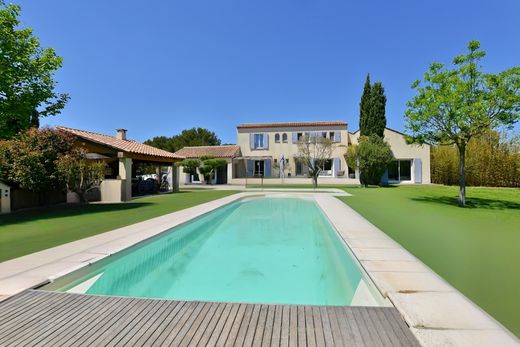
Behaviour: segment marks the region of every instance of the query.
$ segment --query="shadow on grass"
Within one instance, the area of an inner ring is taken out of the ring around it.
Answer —
[[[38,208],[17,211],[8,215],[4,215],[0,217],[0,226],[4,226],[27,222],[57,218],[62,217],[71,217],[80,215],[129,210],[141,208],[145,206],[150,206],[155,204],[151,202],[133,202],[129,203],[96,204],[62,204],[49,206]]]
[[[472,197],[470,198],[466,198],[466,206],[463,208],[476,209],[488,209],[497,210],[516,209],[520,209],[520,203],[515,202],[506,200],[502,200],[481,198]],[[458,197],[438,196],[440,197],[423,197],[411,198],[411,200],[421,202],[440,204],[445,205],[458,206]]]

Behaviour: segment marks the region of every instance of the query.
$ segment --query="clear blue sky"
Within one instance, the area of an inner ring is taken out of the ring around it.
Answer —
[[[237,123],[247,122],[330,120],[346,120],[351,131],[358,129],[358,104],[366,74],[370,72],[373,80],[382,81],[386,90],[388,126],[401,130],[406,101],[414,95],[409,85],[422,75],[432,61],[450,62],[453,56],[463,52],[469,39],[479,39],[488,55],[484,62],[486,70],[496,72],[520,63],[520,1],[439,0],[435,1],[259,0],[112,1],[29,0],[9,0],[21,5],[23,24],[33,27],[44,46],[53,46],[64,59],[64,66],[57,75],[60,90],[70,93],[71,99],[61,115],[45,120],[43,124],[58,124],[108,133],[119,127],[128,128],[130,138],[142,140],[159,135],[173,135],[185,128],[200,126],[213,130],[226,142],[235,142]]]

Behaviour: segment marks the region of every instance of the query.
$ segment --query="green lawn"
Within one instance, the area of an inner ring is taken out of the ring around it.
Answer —
[[[520,334],[520,189],[468,188],[468,207],[460,208],[456,206],[456,198],[458,191],[456,187],[431,186],[403,186],[396,188],[346,188],[345,190],[355,196],[340,198],[345,202],[411,252],[463,293],[493,316],[519,337]]]
[[[176,211],[236,193],[235,191],[199,190],[197,191],[181,191],[180,193],[145,197],[126,203],[108,204],[73,205],[59,205],[46,208],[23,211],[0,217],[0,262],[69,242],[94,235]]]

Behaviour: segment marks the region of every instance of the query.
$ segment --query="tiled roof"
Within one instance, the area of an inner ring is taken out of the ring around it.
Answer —
[[[260,128],[283,127],[306,127],[329,126],[347,126],[347,123],[342,121],[314,121],[312,122],[291,122],[269,123],[259,123],[241,124],[237,126],[237,129],[256,128]]]
[[[185,158],[173,153],[131,140],[127,140],[117,139],[116,137],[97,133],[83,130],[65,127],[61,126],[57,126],[57,129],[64,131],[86,140],[110,147],[116,150],[129,153],[145,155],[157,157],[179,159]]]
[[[220,146],[203,146],[185,147],[174,153],[187,158],[199,158],[203,156],[209,156],[217,158],[234,158],[240,154],[240,147],[237,145],[224,145]]]

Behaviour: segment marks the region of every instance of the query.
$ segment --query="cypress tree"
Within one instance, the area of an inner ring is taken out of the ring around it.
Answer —
[[[384,92],[384,88],[381,82],[377,82],[372,85],[371,91],[371,97],[369,109],[369,118],[367,126],[368,127],[366,135],[375,134],[382,138],[384,137],[384,132],[386,125],[386,117],[385,113],[386,103],[386,97]]]
[[[371,90],[370,77],[368,73],[367,75],[363,92],[360,103],[360,110],[359,123],[360,135],[369,135],[370,131],[368,127],[369,125],[370,112],[371,96]]]

